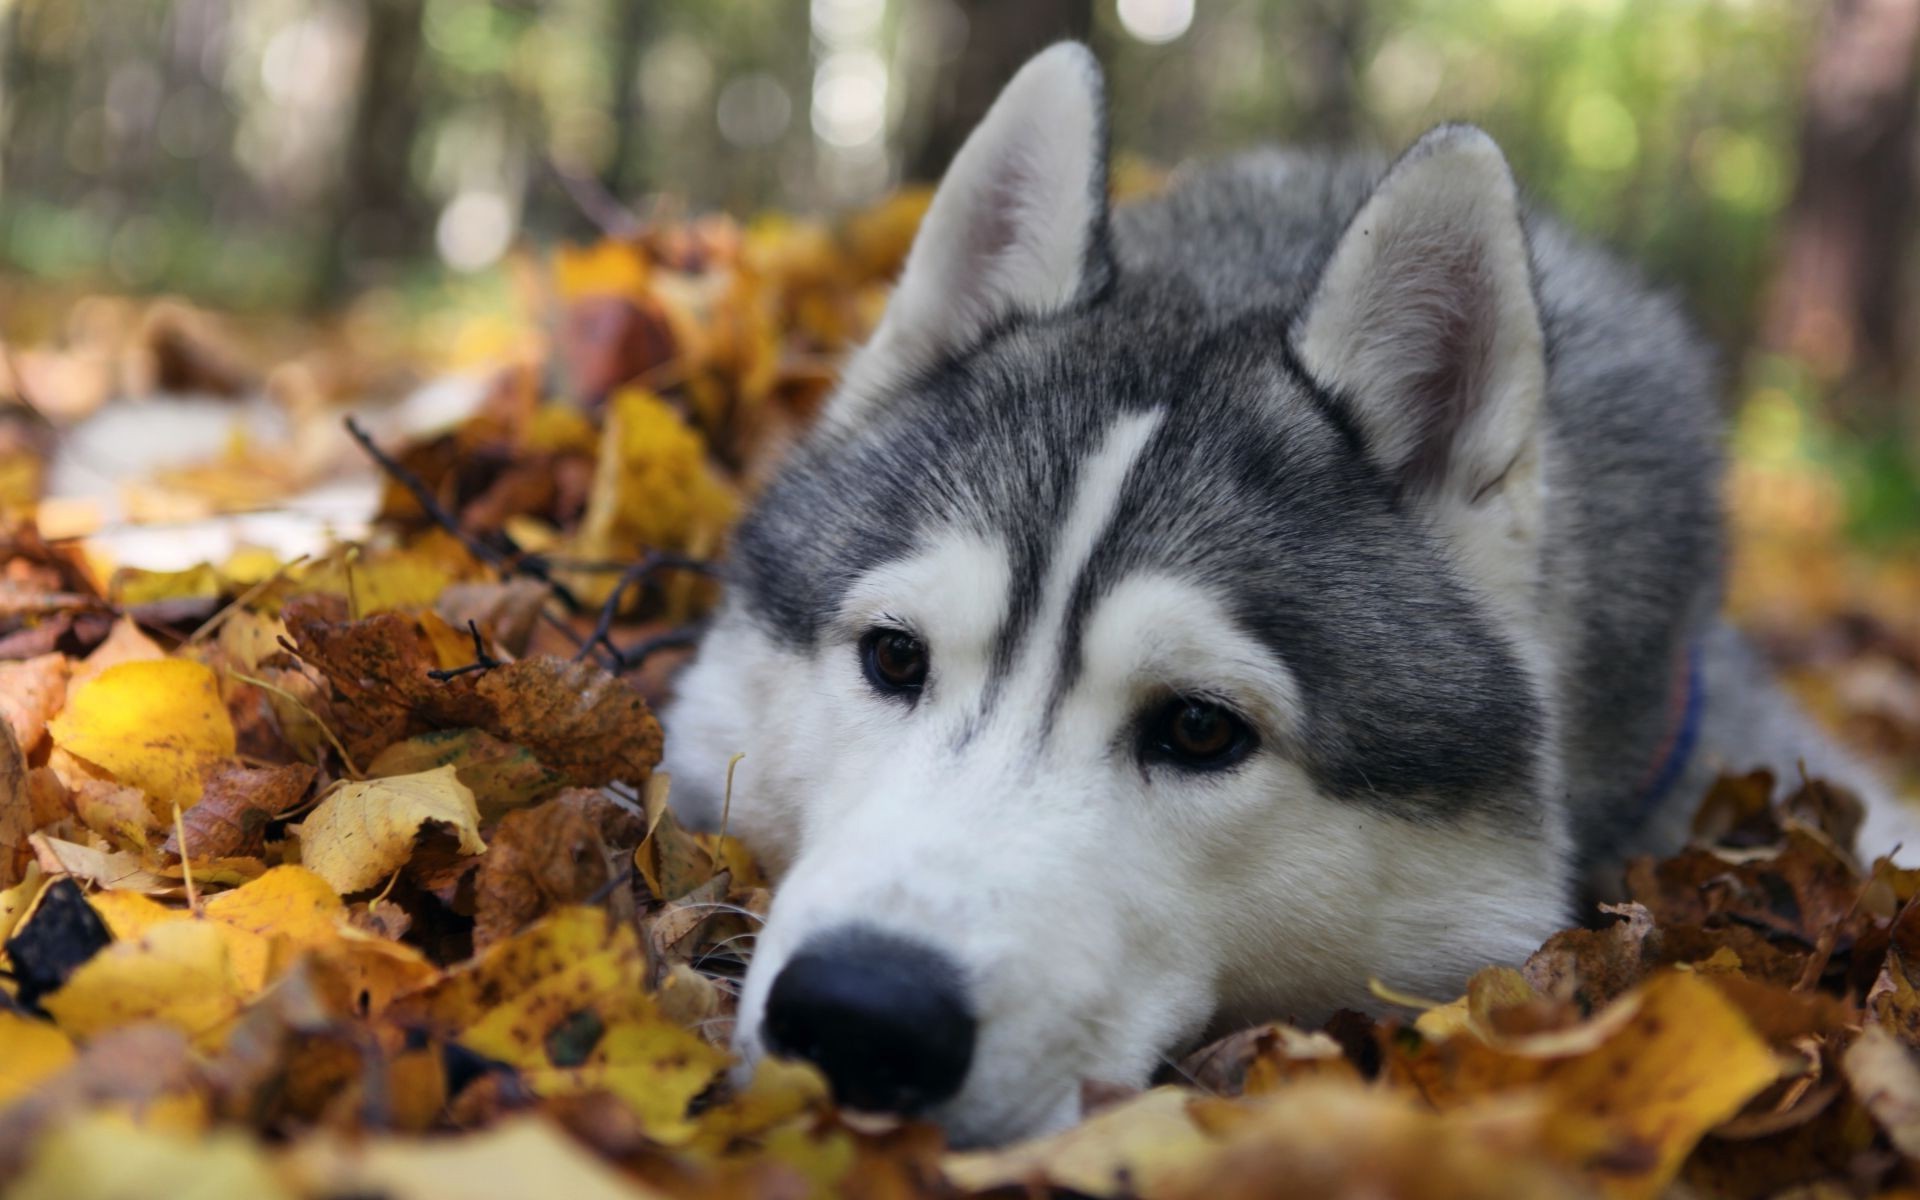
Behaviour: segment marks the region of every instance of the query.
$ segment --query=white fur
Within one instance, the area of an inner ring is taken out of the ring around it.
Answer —
[[[1213,1020],[1291,1014],[1310,1021],[1364,994],[1369,970],[1408,990],[1445,995],[1492,950],[1518,961],[1560,922],[1565,834],[1557,828],[1425,827],[1319,793],[1286,752],[1302,732],[1306,703],[1290,670],[1235,625],[1219,598],[1201,584],[1160,574],[1128,576],[1096,604],[1085,627],[1082,669],[1043,739],[1066,598],[1159,418],[1143,414],[1118,421],[1083,465],[1032,632],[983,722],[980,714],[993,636],[1005,614],[1009,576],[1005,547],[961,529],[930,538],[924,554],[878,568],[852,586],[840,618],[811,655],[777,650],[737,615],[707,643],[669,720],[677,798],[711,824],[724,758],[754,732],[753,769],[736,778],[731,821],[760,845],[779,838],[783,874],[740,1001],[737,1047],[750,1063],[761,1051],[759,1031],[770,982],[802,942],[850,923],[874,925],[933,946],[962,966],[981,1027],[973,1067],[960,1094],[935,1113],[959,1142],[993,1141],[1074,1121],[1082,1080],[1144,1084],[1168,1049],[1198,1036]],[[1229,699],[1255,723],[1263,748],[1238,769],[1217,778],[1141,765],[1129,733],[1143,708],[1160,697],[1197,691]],[[932,668],[920,701],[910,708],[872,693],[855,653],[861,631],[878,620],[907,624],[928,644]]]
[[[1061,43],[1034,57],[1014,76],[953,160],[921,225],[884,316],[870,343],[850,363],[827,420],[848,423],[901,379],[976,341],[989,327],[1013,312],[1040,314],[1063,307],[1079,292],[1088,235],[1103,204],[1099,74],[1089,51],[1079,44]]]

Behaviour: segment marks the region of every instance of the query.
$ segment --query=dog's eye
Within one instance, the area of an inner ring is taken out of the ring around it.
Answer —
[[[918,694],[928,675],[928,656],[925,644],[910,634],[898,629],[880,628],[869,631],[862,639],[861,650],[864,671],[872,685],[883,694]]]
[[[1203,699],[1176,696],[1150,715],[1144,728],[1143,750],[1148,757],[1192,770],[1216,770],[1232,766],[1244,759],[1254,745],[1254,736],[1243,720],[1222,705]]]

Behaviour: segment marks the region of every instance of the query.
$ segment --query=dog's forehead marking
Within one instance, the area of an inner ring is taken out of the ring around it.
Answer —
[[[999,696],[1009,688],[1045,687],[1047,674],[1053,669],[1053,656],[1045,650],[1056,642],[1064,626],[1075,583],[1095,552],[1118,507],[1133,468],[1164,419],[1165,409],[1152,408],[1125,414],[1110,426],[1096,449],[1079,463],[1069,507],[1042,556],[1034,565],[1040,575],[1037,609],[1027,621],[1011,598],[981,706],[981,720],[986,719]]]

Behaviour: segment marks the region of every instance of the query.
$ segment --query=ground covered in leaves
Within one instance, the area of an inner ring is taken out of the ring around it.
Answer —
[[[80,533],[51,533],[46,469],[66,426],[120,387],[270,394],[296,409],[295,433],[341,425],[316,371],[274,374],[197,313],[156,308],[110,335],[6,349],[0,433],[0,940],[0,1179],[13,1197],[968,1196],[1757,1196],[1894,1194],[1920,1182],[1920,874],[1854,857],[1855,803],[1817,781],[1727,777],[1708,798],[1684,853],[1631,867],[1625,901],[1554,937],[1523,965],[1486,968],[1459,999],[1380,995],[1379,1015],[1340,1014],[1321,1030],[1270,1024],[1198,1050],[1146,1093],[1089,1095],[1090,1119],[1069,1133],[994,1152],[950,1153],[934,1128],[837,1112],[809,1069],[772,1063],[746,1083],[728,1075],[732,999],[769,893],[741,845],[676,825],[652,708],[714,594],[708,566],[741,504],[821,400],[839,352],[870,328],[924,200],[910,194],[843,226],[676,224],[557,256],[536,289],[546,329],[450,430],[393,440],[352,425],[346,447],[381,468],[386,494],[369,537],[295,557],[244,544],[189,570],[142,571]],[[1920,668],[1911,629],[1844,593],[1788,590],[1803,606],[1750,611],[1823,713],[1878,749],[1913,760],[1920,741]],[[333,468],[314,456],[242,443],[217,460],[140,481],[131,514],[208,521],[285,502]],[[1744,554],[1741,592],[1791,580],[1795,529]],[[1794,465],[1774,447],[1735,486],[1776,498]]]

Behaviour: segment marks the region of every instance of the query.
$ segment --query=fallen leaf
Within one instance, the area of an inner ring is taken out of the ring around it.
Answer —
[[[565,908],[516,936],[496,944],[469,965],[395,1007],[395,1016],[440,1028],[472,1050],[516,1068],[537,1094],[558,1096],[605,1088],[620,1096],[656,1139],[683,1140],[693,1134],[685,1109],[727,1062],[727,1055],[686,1030],[665,1021],[645,987],[646,960],[632,926],[613,923],[598,909]]]
[[[157,1024],[145,1024],[108,1032],[80,1049],[78,1058],[0,1111],[0,1181],[17,1179],[40,1135],[90,1109],[116,1108],[137,1113],[149,1127],[187,1132],[203,1126],[206,1107],[197,1090],[200,1082],[190,1046],[178,1030]]]
[[[138,852],[147,849],[149,828],[155,824],[155,816],[146,792],[137,787],[104,780],[83,779],[75,782],[70,792],[70,800],[75,814],[82,823],[108,845],[117,850]]]
[[[107,1031],[145,1021],[155,1021],[177,1029],[203,1048],[217,1045],[252,990],[237,975],[229,955],[229,940],[212,922],[190,919],[158,922],[135,940],[113,943],[76,969],[42,1004],[62,1028],[83,1043]]]
[[[473,693],[485,707],[478,724],[499,739],[526,747],[542,762],[577,786],[596,787],[618,782],[638,787],[644,785],[662,753],[662,732],[643,699],[624,682],[591,662],[575,662],[551,656],[536,656],[480,673],[472,684]]]
[[[0,718],[10,727],[19,746],[28,754],[36,749],[45,733],[46,725],[65,703],[70,672],[69,661],[64,655],[53,653],[15,662],[0,662]]]
[[[1039,1186],[1097,1198],[1160,1194],[1165,1175],[1173,1165],[1199,1158],[1212,1149],[1212,1139],[1188,1118],[1191,1094],[1172,1088],[1157,1088],[1098,1114],[1068,1131],[1002,1149],[949,1155],[942,1166],[949,1181],[970,1192]]]
[[[1843,1055],[1842,1066],[1856,1096],[1882,1127],[1896,1148],[1909,1158],[1920,1158],[1920,1063],[1916,1063],[1911,1050],[1889,1032],[1877,1026],[1868,1026]]]
[[[395,1200],[523,1200],[535,1196],[553,1196],[576,1200],[649,1200],[666,1196],[601,1164],[580,1145],[540,1117],[516,1117],[457,1140],[405,1138],[310,1139],[293,1150],[284,1164],[304,1194],[331,1196],[380,1196]]]
[[[86,1113],[49,1132],[38,1144],[30,1166],[8,1189],[11,1200],[116,1200],[140,1196],[164,1196],[172,1200],[221,1200],[243,1196],[251,1200],[293,1200],[294,1194],[283,1185],[266,1154],[255,1141],[237,1130],[219,1130],[200,1135],[183,1135],[145,1129],[121,1112]]]
[[[1610,1197],[1650,1197],[1666,1186],[1698,1139],[1774,1081],[1780,1069],[1773,1053],[1741,1014],[1711,983],[1689,972],[1669,971],[1656,976],[1597,1015],[1591,1023],[1571,1030],[1486,1039],[1469,1030],[1437,1043],[1422,1040],[1413,1051],[1397,1045],[1389,1065],[1442,1111],[1520,1087],[1541,1090],[1551,1108],[1551,1135],[1571,1165],[1587,1169]]]
[[[12,728],[0,728],[0,889],[10,888],[20,881],[34,857],[29,840],[37,825],[29,783],[27,763]]]
[[[234,754],[235,735],[212,672],[200,663],[182,659],[131,661],[110,667],[79,687],[63,711],[49,725],[56,745],[144,791],[162,803],[188,807],[200,797],[202,771],[209,763]]]
[[[445,826],[455,836],[460,854],[477,855],[487,848],[478,831],[479,815],[471,792],[460,782],[452,765],[425,772],[340,785],[320,803],[298,828],[304,863],[343,896],[377,886],[405,865],[423,828],[433,825]]]
[[[297,805],[315,778],[315,769],[304,764],[252,769],[237,762],[215,763],[205,774],[201,799],[181,816],[188,844],[184,856],[193,859],[261,854],[263,847],[267,821]],[[162,847],[166,852],[180,857],[182,850],[177,832],[169,836]]]
[[[4,1108],[68,1066],[75,1058],[76,1052],[71,1039],[50,1022],[0,1008],[0,1110]]]
[[[610,799],[596,791],[575,788],[533,808],[507,814],[495,831],[475,882],[476,908],[475,946],[478,951],[512,934],[556,908],[590,901],[607,892],[612,912],[632,918],[631,892],[608,887],[619,871],[621,858],[609,845],[603,832],[616,829],[616,818],[627,815]]]
[[[16,998],[23,1007],[37,1008],[42,998],[64,985],[73,973],[107,947],[113,938],[104,923],[70,879],[57,880],[45,889],[30,916],[19,924],[6,942],[5,949],[17,987]]]
[[[116,888],[152,894],[172,894],[181,890],[180,882],[150,870],[138,854],[126,851],[106,851],[36,833],[28,839],[39,867],[49,875],[61,875],[83,880],[104,888]]]
[[[567,786],[567,779],[544,764],[526,747],[510,745],[478,729],[447,729],[418,735],[385,748],[366,768],[370,777],[413,774],[452,764],[461,782],[472,791],[483,823],[495,821],[514,810],[530,805]]]

